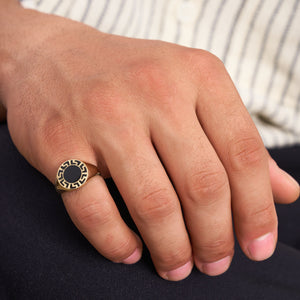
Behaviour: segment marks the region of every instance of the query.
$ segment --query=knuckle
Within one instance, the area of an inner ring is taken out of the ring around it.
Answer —
[[[157,189],[139,198],[138,204],[135,205],[134,210],[135,214],[140,221],[147,222],[152,222],[156,220],[158,221],[163,219],[169,216],[175,212],[177,208],[176,202],[169,196],[170,192],[162,187],[161,189]]]
[[[249,138],[240,139],[236,141],[230,143],[229,148],[229,156],[231,161],[231,165],[234,170],[239,171],[249,167],[255,167],[261,164],[266,158],[266,152],[261,142],[258,138],[249,137]]]
[[[170,108],[170,104],[176,100],[176,93],[174,87],[174,81],[172,80],[172,76],[166,67],[164,62],[157,60],[147,60],[143,59],[134,63],[131,67],[131,71],[129,72],[130,80],[135,83],[135,88],[141,93],[148,96],[147,100],[151,106],[160,106],[164,104]]]
[[[219,70],[220,68],[224,68],[224,65],[221,59],[215,55],[207,51],[202,51],[202,58],[203,62],[202,63],[210,69],[216,70],[215,69]]]
[[[68,136],[67,132],[68,130],[67,129],[70,125],[68,121],[64,120],[59,116],[55,116],[57,117],[53,117],[40,127],[40,131],[39,133],[42,139],[43,144],[44,143],[51,144],[55,144],[57,147],[57,144],[61,144],[62,142],[63,141],[68,140],[67,136]]]
[[[245,223],[254,224],[257,228],[257,226],[261,227],[267,225],[276,223],[277,218],[276,217],[275,208],[274,204],[271,200],[270,202],[259,207],[251,207],[244,211],[245,212],[241,215],[242,221],[243,219]]]
[[[86,153],[90,151],[88,143],[85,137],[80,130],[75,131],[77,126],[74,122],[64,115],[59,113],[57,114],[50,113],[48,117],[42,120],[40,125],[31,132],[29,139],[32,144],[34,142],[35,148],[31,150],[34,151],[34,157],[32,152],[30,154],[32,163],[34,161],[35,166],[47,176],[50,180],[54,177],[49,164],[46,160],[49,157],[56,157],[58,162],[60,162],[70,155],[70,153],[80,153],[78,152]]]
[[[101,203],[98,201],[93,201],[93,202],[82,205],[81,206],[77,208],[77,211],[76,216],[81,225],[86,229],[92,229],[96,226],[102,226],[108,224],[113,221],[113,215],[112,211],[109,207],[109,205],[105,205],[105,203]]]
[[[216,168],[212,169],[201,170],[203,171],[195,173],[188,179],[187,186],[186,190],[188,199],[194,202],[198,205],[204,205],[204,206],[212,204],[212,200],[217,196],[222,194],[225,190],[229,189],[227,176],[225,171],[220,168],[220,170],[216,170]]]
[[[153,260],[160,266],[160,269],[167,270],[171,270],[177,267],[179,267],[185,264],[189,260],[192,255],[191,251],[185,247],[180,247],[182,248],[173,249],[161,255],[156,256],[152,255],[153,256]]]
[[[120,262],[127,258],[132,252],[132,240],[129,238],[121,240],[116,241],[116,238],[109,235],[106,239],[105,244],[105,248],[103,251],[109,259],[115,262]]]
[[[228,240],[220,239],[218,239],[204,244],[198,247],[195,251],[196,255],[201,261],[206,262],[213,262],[225,257],[229,255],[233,255],[234,250],[233,247],[233,243],[229,243]]]
[[[78,149],[78,143],[79,133],[75,134],[75,126],[73,122],[63,116],[59,114],[57,115],[53,115],[38,128],[36,133],[38,136],[39,148],[42,150],[52,154],[55,153],[56,156],[65,156],[65,152],[69,153],[74,149]],[[79,144],[84,147],[82,142]],[[38,155],[43,156],[42,152]]]
[[[203,50],[196,49],[191,49],[189,55],[188,55],[191,68],[193,72],[200,75],[202,80],[206,80],[219,75],[220,71],[225,70],[224,64],[223,63],[221,59],[220,59],[215,55],[207,51]]]
[[[131,122],[127,120],[122,121],[122,126],[117,125],[117,128],[114,128],[113,131],[114,134],[119,143],[118,144],[120,150],[126,155],[128,154],[126,153],[131,153],[136,150],[132,148],[135,146],[132,142],[138,139],[137,138],[137,137],[142,138],[144,134],[142,126],[141,125],[138,129],[136,125],[138,121],[136,122],[135,123],[134,116],[130,118]],[[111,139],[111,137],[109,134],[108,138]],[[135,157],[136,160],[140,158]],[[123,155],[120,152],[119,155]],[[128,155],[127,158],[125,159],[128,159]],[[110,130],[112,129],[111,127]]]
[[[158,61],[151,60],[147,60],[143,59],[144,60],[139,60],[134,63],[131,67],[131,76],[135,78],[136,82],[144,87],[149,85],[150,87],[153,86],[160,86],[161,83],[165,81],[166,75],[163,71],[163,69],[161,65]]]

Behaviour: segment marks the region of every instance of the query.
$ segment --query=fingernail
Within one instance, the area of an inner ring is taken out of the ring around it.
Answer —
[[[165,272],[159,272],[160,276],[165,279],[168,280],[173,281],[177,281],[181,280],[185,278],[191,273],[193,266],[192,262],[190,260],[189,262],[182,266],[178,268],[171,271]]]
[[[229,268],[231,261],[231,256],[227,256],[227,257],[211,263],[202,263],[198,262],[197,265],[198,268],[201,272],[206,274],[210,276],[216,276],[221,274],[225,272]]]
[[[140,260],[141,256],[141,254],[142,254],[140,249],[139,248],[135,248],[137,249],[127,258],[122,261],[122,263],[127,264],[133,264]]]
[[[272,233],[268,233],[252,241],[248,246],[248,250],[251,258],[257,261],[265,260],[266,259],[270,257],[273,253],[275,249],[275,239],[273,234]]]

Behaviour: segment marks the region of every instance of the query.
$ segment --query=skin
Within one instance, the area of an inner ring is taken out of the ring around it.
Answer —
[[[21,8],[16,1],[0,0],[0,96],[1,100],[0,113],[2,120],[6,117],[12,139],[21,154],[53,183],[60,164],[67,159],[76,158],[97,166],[103,177],[95,176],[79,190],[61,194],[65,206],[75,225],[102,255],[115,262],[134,263],[141,258],[142,242],[122,220],[103,178],[113,178],[149,251],[158,274],[164,279],[177,281],[188,276],[194,264],[200,271],[212,276],[221,274],[227,270],[234,254],[234,223],[236,237],[244,253],[252,260],[264,260],[272,255],[277,241],[277,219],[274,202],[291,203],[299,197],[299,185],[271,159],[222,62],[210,53],[158,41],[140,40],[105,34],[77,22]]]

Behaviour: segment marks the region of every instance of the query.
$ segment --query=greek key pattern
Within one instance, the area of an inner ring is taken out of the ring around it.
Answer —
[[[65,189],[70,190],[79,188],[81,186],[87,181],[88,177],[88,170],[85,164],[78,160],[73,159],[66,161],[62,164],[58,170],[57,175],[57,181],[60,186]],[[81,175],[79,179],[75,182],[71,183],[65,180],[64,175],[64,171],[71,166],[76,166],[80,168],[81,170]]]

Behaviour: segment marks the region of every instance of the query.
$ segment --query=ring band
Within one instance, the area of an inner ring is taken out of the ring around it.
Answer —
[[[90,178],[96,175],[100,174],[96,166],[87,163],[76,159],[71,159],[62,163],[59,168],[57,172],[55,186],[57,192],[61,193],[67,191],[72,191],[78,189],[84,185]]]

